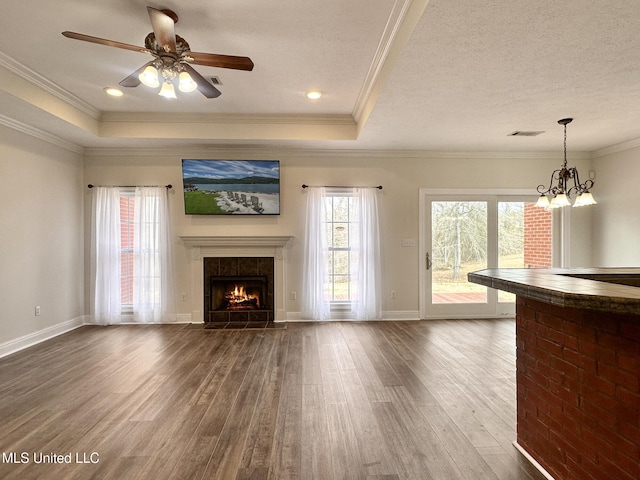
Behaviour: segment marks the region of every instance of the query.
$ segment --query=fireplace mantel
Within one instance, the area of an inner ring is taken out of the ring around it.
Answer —
[[[189,252],[188,258],[192,278],[190,299],[193,299],[191,319],[195,322],[203,322],[204,282],[203,258],[208,257],[242,256],[249,257],[274,257],[274,293],[275,321],[285,321],[285,258],[286,246],[295,237],[291,236],[179,236]]]
[[[186,246],[193,247],[217,247],[215,246],[232,247],[262,246],[275,247],[284,247],[294,236],[182,236],[180,237]]]

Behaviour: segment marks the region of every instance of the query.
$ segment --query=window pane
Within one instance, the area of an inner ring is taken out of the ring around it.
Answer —
[[[335,248],[349,248],[349,227],[347,223],[333,223],[333,239],[332,246]]]
[[[333,274],[333,263],[334,265],[333,251],[329,251],[328,253],[327,251],[328,270],[329,274]]]
[[[349,251],[333,251],[333,273],[338,274],[349,275]]]
[[[328,221],[325,225],[327,245],[330,247],[333,245],[333,224],[329,222]]]
[[[339,222],[349,222],[349,197],[333,197],[334,203],[333,209],[334,213],[334,221]]]
[[[335,275],[333,278],[333,291],[334,289],[333,300],[336,301],[346,301],[350,300],[349,289],[349,275]]]
[[[432,303],[485,303],[487,299],[487,287],[467,282],[467,274],[472,271],[487,268],[487,201],[433,201],[432,209]]]
[[[506,202],[502,201],[498,203],[498,268],[524,268],[524,218],[523,214],[524,210],[524,202]]]

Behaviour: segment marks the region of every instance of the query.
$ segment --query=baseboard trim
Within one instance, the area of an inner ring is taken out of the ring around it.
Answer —
[[[419,311],[383,311],[381,319],[370,321],[413,321],[420,320]],[[287,312],[285,322],[315,322],[316,320],[303,319],[302,312]],[[335,312],[335,314],[332,314],[332,318],[326,321],[354,321],[354,319],[349,317],[348,313]]]
[[[0,344],[0,358],[7,356],[45,341],[85,325],[85,317],[82,316],[44,329],[36,332],[31,333],[4,343]]]
[[[514,441],[513,444],[518,451],[548,480],[555,480],[553,476],[550,474],[520,445],[519,445],[517,441]]]
[[[415,321],[420,320],[420,316],[419,311],[384,311],[383,314],[383,319],[391,321]]]
[[[122,322],[111,324],[114,325],[157,325],[164,324],[168,325],[177,324],[189,324],[193,323],[191,314],[175,314],[175,321],[150,322],[148,323],[137,322],[133,320],[133,315],[126,314],[122,316]],[[84,324],[89,325],[95,325],[104,326],[103,324],[99,324],[89,320],[93,318],[91,316],[87,316],[88,321]],[[204,323],[202,322],[194,322],[197,323]]]
[[[187,324],[192,323],[192,315],[190,314],[177,314],[176,317],[176,321],[175,323],[183,324]],[[204,323],[202,322],[197,322],[200,323]]]

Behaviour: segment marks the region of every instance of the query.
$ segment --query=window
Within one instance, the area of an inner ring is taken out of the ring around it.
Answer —
[[[138,322],[156,322],[172,320],[175,316],[172,283],[169,219],[166,187],[136,187],[135,191],[120,187],[95,187],[94,199],[92,247],[93,259],[92,264],[93,280],[93,314],[95,323],[108,324],[121,322],[124,314]]]
[[[305,237],[303,284],[303,317],[318,320],[325,320],[329,318],[352,318],[360,320],[378,319],[382,315],[381,304],[380,242],[376,188],[345,188],[311,187],[308,192]]]
[[[350,285],[352,276],[351,267],[354,253],[350,245],[353,235],[353,202],[351,196],[329,196],[325,197],[327,243],[328,278],[326,286],[326,299],[333,304],[351,302],[351,290]]]

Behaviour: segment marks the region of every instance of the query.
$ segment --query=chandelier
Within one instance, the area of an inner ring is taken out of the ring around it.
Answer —
[[[571,205],[570,199],[575,195],[575,200],[572,206],[577,207],[596,204],[596,202],[589,190],[593,187],[594,183],[591,179],[587,179],[584,183],[580,183],[578,172],[576,167],[567,168],[567,125],[574,119],[570,118],[558,120],[558,123],[564,126],[564,160],[562,168],[556,170],[552,173],[548,189],[543,185],[538,185],[537,190],[540,196],[535,206],[546,208],[558,208]]]

